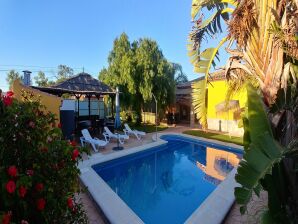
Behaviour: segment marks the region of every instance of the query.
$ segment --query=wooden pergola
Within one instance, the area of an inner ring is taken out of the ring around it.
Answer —
[[[52,86],[47,87],[43,87],[31,86],[31,87],[50,94],[56,95],[61,97],[64,94],[69,94],[73,96],[77,99],[78,103],[78,113],[77,115],[79,119],[80,103],[80,97],[84,96],[88,98],[88,113],[90,118],[91,113],[90,100],[92,97],[96,97],[98,100],[102,97],[106,95],[110,96],[112,99],[112,115],[114,110],[114,103],[113,103],[115,96],[116,92],[113,91],[109,86],[94,78],[89,74],[84,72],[79,74],[57,84]]]

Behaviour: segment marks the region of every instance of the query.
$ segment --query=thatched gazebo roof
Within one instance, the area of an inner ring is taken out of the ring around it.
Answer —
[[[230,110],[237,109],[241,108],[240,107],[239,102],[239,100],[229,100],[228,102],[224,101],[220,103],[215,106],[216,112],[216,113],[227,112]]]
[[[97,79],[93,78],[90,74],[86,73],[79,73],[79,74],[57,84],[49,87],[40,87],[32,86],[32,88],[38,89],[44,92],[47,92],[52,94],[61,96],[62,94],[67,93],[77,95],[89,95],[89,96],[93,95],[97,96],[104,95],[115,95],[115,92],[108,86]]]

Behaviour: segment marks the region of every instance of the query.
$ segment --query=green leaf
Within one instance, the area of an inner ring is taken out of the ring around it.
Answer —
[[[246,117],[243,117],[243,124],[244,128],[245,132],[244,130],[243,141],[244,149],[247,150],[251,142],[250,135],[249,121],[248,120]]]
[[[248,152],[244,154],[243,158],[248,162],[250,167],[251,167],[258,172],[260,173],[258,174],[262,174],[262,172],[266,171],[266,169],[270,163],[270,159],[262,152],[258,146],[253,143],[250,146],[250,150],[246,151]],[[258,140],[258,144],[260,141],[262,140]]]
[[[247,136],[243,139],[247,143],[251,142],[246,150],[242,160],[239,164],[235,179],[242,186],[234,190],[237,203],[242,206],[241,213],[245,212],[247,204],[250,200],[254,191],[258,196],[262,185],[270,176],[274,165],[280,162],[284,155],[284,150],[273,138],[270,126],[260,97],[255,90],[250,86],[247,87],[248,93],[248,120],[244,116],[243,122]]]
[[[210,62],[209,60],[199,60],[198,63],[197,61],[195,65],[199,67],[208,67]]]
[[[206,87],[207,87],[206,79],[195,82],[192,85],[192,102],[194,109],[194,111],[197,117],[200,121],[200,122],[203,127],[203,128],[207,129],[207,106],[206,97],[207,91]]]
[[[207,127],[207,100],[206,95],[207,97],[206,91],[209,73],[211,66],[214,61],[215,57],[218,53],[219,48],[227,41],[227,36],[220,41],[220,42],[216,48],[210,48],[203,51],[199,57],[205,58],[207,60],[201,60],[195,63],[195,71],[202,73],[205,73],[205,79],[193,85],[192,88],[193,89],[192,96],[193,101],[192,102],[196,113],[198,118],[199,119],[202,126],[206,129]]]
[[[206,72],[206,68],[199,67],[195,66],[194,68],[194,72],[199,73],[205,73]]]
[[[269,210],[265,210],[262,215],[261,218],[261,223],[264,224],[271,224],[275,223],[274,219],[273,219],[272,215]]]
[[[217,50],[214,48],[209,48],[205,49],[200,55],[200,58],[209,59],[211,59],[213,54],[214,50]]]
[[[221,11],[218,11],[216,12],[207,19],[205,20],[204,21],[198,28],[201,29],[206,28],[208,25],[210,28],[211,23],[214,23],[214,20],[216,17],[220,12]]]
[[[265,132],[268,132],[270,136],[273,136],[272,132],[271,127],[267,118],[267,116],[264,109],[263,103],[256,90],[252,85],[247,85],[247,89],[248,107],[248,116],[250,132],[250,137],[252,142],[254,142],[256,138],[257,139],[259,135]]]
[[[260,182],[266,174],[271,173],[271,170],[274,164],[280,161],[282,155],[280,153],[280,158],[271,159],[274,157],[274,153],[269,157],[263,152],[266,151],[263,147],[264,147],[260,142],[265,138],[270,138],[269,133],[264,133],[256,140],[255,144],[251,144],[249,149],[244,156],[244,160],[240,162],[235,179],[242,186],[236,191],[235,189],[235,194],[236,200],[238,204],[246,206],[246,205],[250,200],[253,192],[259,192]],[[280,150],[275,148],[275,149],[268,152],[275,152]]]
[[[262,188],[261,184],[258,184],[254,189],[255,194],[259,197],[260,197],[260,192],[262,189]]]
[[[194,19],[200,10],[201,8],[200,0],[194,0],[192,1],[191,16],[193,20],[194,20]]]
[[[237,187],[235,188],[236,202],[239,204],[247,204],[249,201],[251,196],[252,196],[250,191],[244,188]]]

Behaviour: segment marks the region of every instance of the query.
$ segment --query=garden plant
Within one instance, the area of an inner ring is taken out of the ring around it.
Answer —
[[[15,100],[13,92],[9,91],[4,95],[1,94],[0,103],[0,222],[4,224],[13,223],[29,224],[38,223],[87,223],[87,219],[81,203],[78,199],[78,194],[80,191],[78,180],[79,170],[77,167],[78,162],[81,158],[81,153],[87,149],[77,147],[74,141],[70,142],[63,139],[62,132],[58,123],[54,115],[46,110],[41,104],[39,98],[35,96],[30,92],[22,91],[22,101]]]

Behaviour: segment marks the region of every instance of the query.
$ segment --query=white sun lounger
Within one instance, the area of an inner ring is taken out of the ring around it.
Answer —
[[[135,135],[138,140],[140,140],[142,136],[145,136],[146,134],[145,132],[136,130],[132,130],[127,123],[124,124],[125,128],[125,129],[122,130],[124,131],[126,135],[131,135],[131,134]]]
[[[110,141],[111,138],[114,138],[118,140],[120,144],[124,144],[124,140],[128,140],[129,138],[129,136],[125,134],[124,135],[122,134],[115,134],[110,131],[108,127],[104,127],[104,132],[103,134],[107,140],[108,141]]]
[[[81,132],[83,136],[83,137],[80,138],[81,144],[83,146],[85,146],[86,143],[91,145],[93,150],[96,152],[98,152],[99,147],[103,147],[107,145],[108,143],[107,139],[104,141],[97,138],[92,138],[88,130],[87,129],[83,129],[82,131],[81,129]]]

